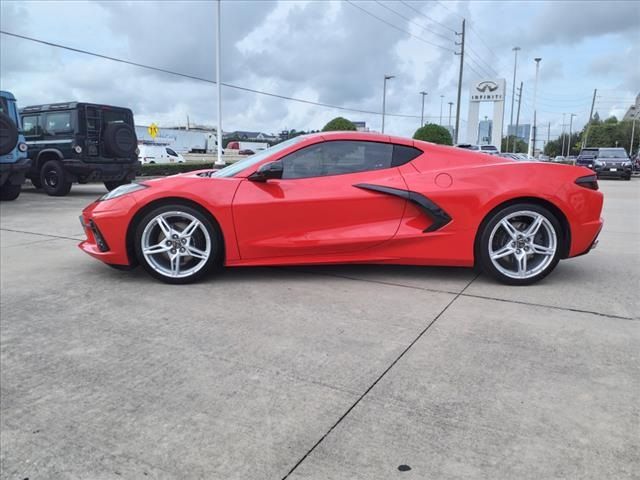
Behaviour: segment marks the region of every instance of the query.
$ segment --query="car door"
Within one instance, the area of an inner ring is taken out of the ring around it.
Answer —
[[[41,114],[37,113],[38,114],[32,114],[24,115],[22,118],[23,131],[28,148],[28,154],[34,163],[43,147],[43,135],[41,119]]]
[[[246,178],[240,185],[234,199],[233,212],[241,259],[312,255],[325,255],[351,253],[371,248],[392,238],[396,233],[405,208],[406,200],[397,196],[381,194],[365,186],[372,185],[406,191],[406,185],[398,169],[393,166],[393,144],[381,142],[336,140],[306,146],[282,158],[283,174],[281,179],[271,179],[265,182],[256,182]]]

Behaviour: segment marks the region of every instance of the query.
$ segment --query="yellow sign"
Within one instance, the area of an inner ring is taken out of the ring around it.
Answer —
[[[152,123],[148,128],[148,132],[150,136],[154,139],[158,135],[159,131],[158,126],[154,123]]]

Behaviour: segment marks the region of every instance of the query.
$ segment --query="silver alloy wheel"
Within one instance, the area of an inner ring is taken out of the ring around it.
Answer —
[[[206,227],[195,217],[188,213],[180,211],[168,211],[160,214],[153,218],[146,226],[141,237],[141,249],[145,259],[151,267],[163,276],[174,278],[184,278],[194,274],[204,267],[211,255],[212,245],[210,235]]]
[[[488,246],[490,259],[496,269],[508,277],[515,279],[526,279],[536,276],[545,270],[553,261],[558,245],[556,232],[550,221],[543,215],[537,212],[526,210],[512,213],[501,219],[494,227],[491,233]]]

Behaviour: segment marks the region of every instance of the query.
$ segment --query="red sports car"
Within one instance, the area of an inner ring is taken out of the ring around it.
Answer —
[[[335,132],[300,136],[279,144],[218,171],[206,170],[121,186],[86,207],[80,217],[88,238],[79,245],[83,251],[119,269],[141,264],[152,276],[170,283],[185,283],[197,280],[219,266],[232,266],[370,263],[477,267],[507,284],[530,284],[543,278],[553,270],[560,259],[586,254],[594,245],[604,222],[600,217],[603,201],[594,173],[586,168],[537,162],[522,162],[409,139],[356,132]]]

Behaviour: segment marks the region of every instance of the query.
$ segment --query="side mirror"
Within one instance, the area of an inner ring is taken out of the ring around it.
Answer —
[[[249,181],[260,182],[265,182],[269,179],[281,179],[283,174],[283,165],[281,161],[275,161],[264,164],[255,172],[248,177]]]

